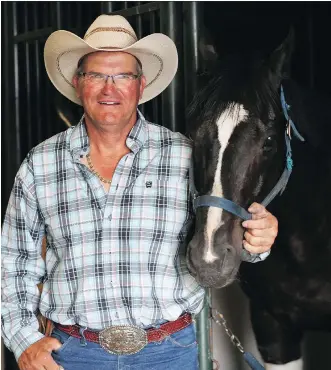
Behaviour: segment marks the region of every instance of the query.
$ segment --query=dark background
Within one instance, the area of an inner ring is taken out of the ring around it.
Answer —
[[[237,52],[241,50],[262,50],[271,52],[285,39],[291,26],[295,32],[295,47],[292,66],[292,77],[302,84],[326,93],[331,94],[331,75],[330,71],[331,61],[330,53],[331,33],[331,2],[267,2],[204,2],[204,22],[213,37],[218,50],[222,54]]]

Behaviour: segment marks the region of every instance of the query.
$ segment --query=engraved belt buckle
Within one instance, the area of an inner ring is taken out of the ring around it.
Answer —
[[[99,341],[101,346],[108,352],[112,354],[119,355],[125,355],[134,354],[138,352],[144,348],[148,344],[147,334],[145,330],[136,326],[119,325],[117,326],[112,326],[103,330],[99,334]]]

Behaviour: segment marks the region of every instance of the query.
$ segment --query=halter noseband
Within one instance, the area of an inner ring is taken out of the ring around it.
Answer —
[[[291,129],[293,129],[294,135],[301,141],[305,141],[296,128],[294,123],[288,114],[290,107],[286,102],[283,87],[281,84],[280,100],[283,112],[287,122],[285,133],[286,153],[286,161],[285,168],[277,183],[261,203],[265,207],[275,198],[278,193],[282,194],[286,187],[293,168],[293,164],[291,144]],[[194,183],[193,161],[192,159],[189,173],[189,180],[191,193],[193,196],[193,206],[194,210],[199,207],[214,207],[221,208],[244,220],[248,220],[252,218],[252,215],[244,208],[228,199],[221,197],[206,195],[199,196]]]

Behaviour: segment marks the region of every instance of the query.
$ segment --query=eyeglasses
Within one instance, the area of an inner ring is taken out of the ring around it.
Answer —
[[[121,88],[119,87],[124,87],[128,86],[131,82],[137,79],[142,76],[142,73],[138,74],[124,73],[112,75],[102,74],[104,73],[92,72],[80,72],[79,71],[78,76],[80,76],[87,82],[94,85],[100,85],[100,86],[106,83],[110,77],[112,81],[115,86]]]

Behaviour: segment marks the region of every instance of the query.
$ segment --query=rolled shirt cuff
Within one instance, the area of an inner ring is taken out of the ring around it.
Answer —
[[[266,252],[264,252],[260,254],[254,254],[244,249],[243,248],[242,255],[242,260],[246,262],[255,263],[263,261],[268,257],[271,252],[270,250]]]
[[[11,349],[15,356],[17,362],[23,352],[29,347],[36,342],[43,338],[45,336],[35,329],[31,328],[33,327],[25,326],[27,327],[22,327],[11,339]]]

